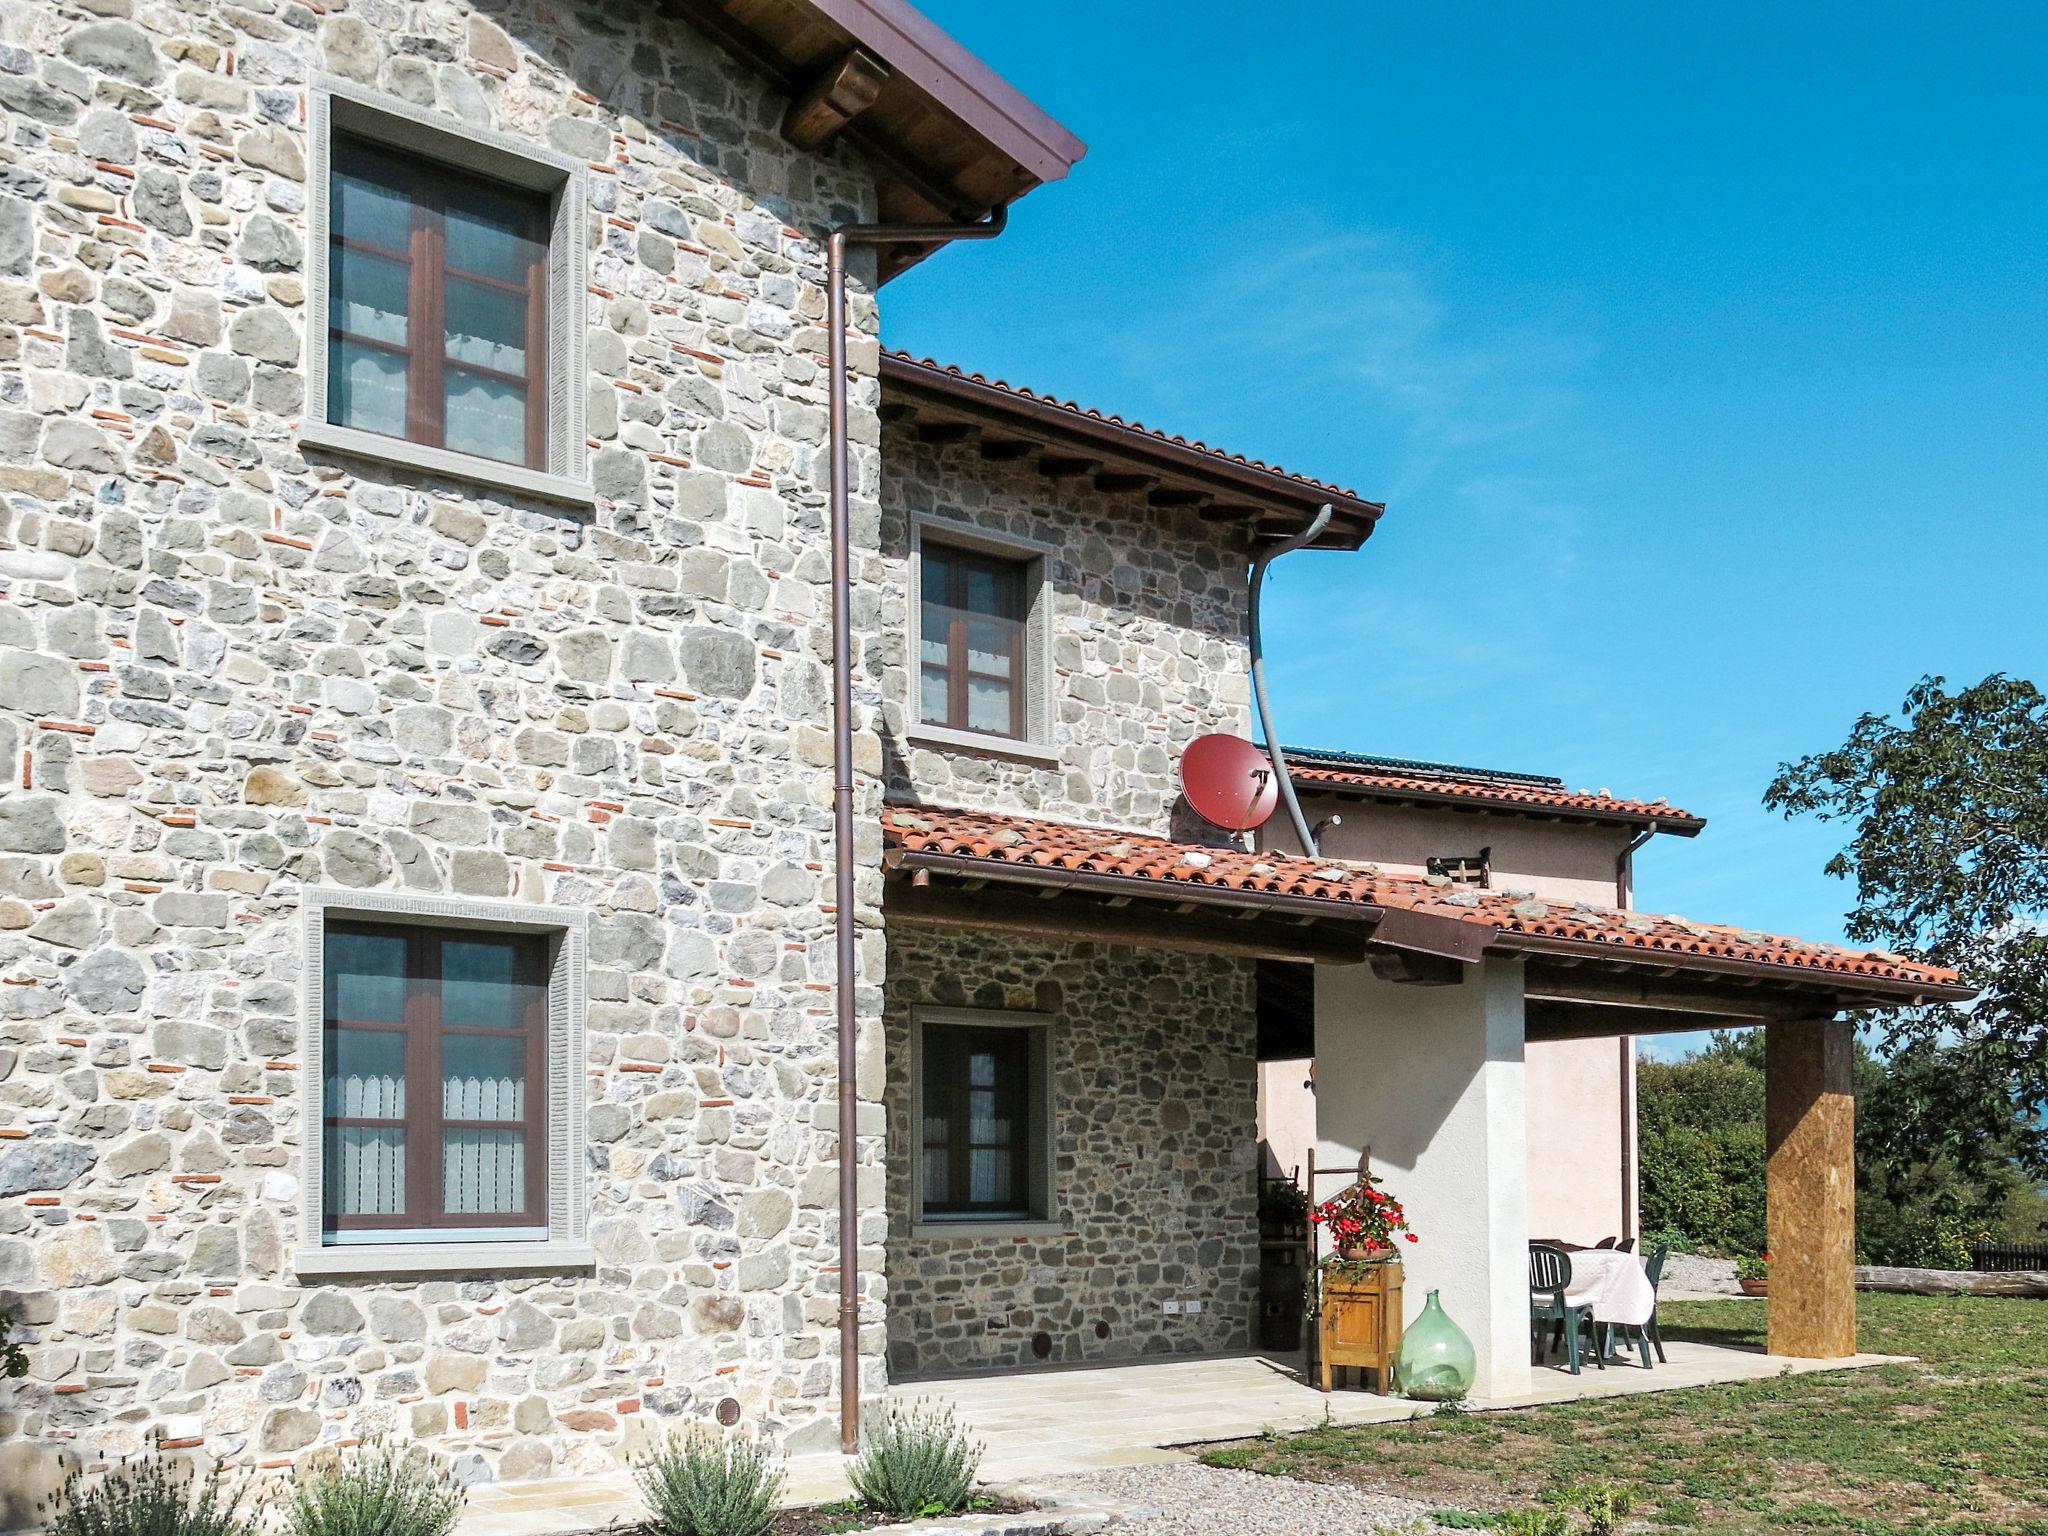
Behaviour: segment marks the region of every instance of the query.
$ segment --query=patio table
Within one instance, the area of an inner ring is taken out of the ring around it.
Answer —
[[[1590,1307],[1594,1322],[1639,1326],[1646,1324],[1656,1307],[1656,1298],[1639,1255],[1610,1249],[1592,1249],[1571,1253],[1572,1279],[1565,1298],[1568,1305]]]

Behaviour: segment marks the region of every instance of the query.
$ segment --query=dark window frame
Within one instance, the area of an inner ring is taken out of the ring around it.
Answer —
[[[520,385],[525,391],[523,467],[546,471],[548,458],[548,323],[551,199],[540,192],[429,159],[403,158],[376,140],[337,129],[330,136],[328,243],[329,311],[327,316],[328,420],[333,426],[356,427],[335,419],[337,391],[331,381],[344,345],[354,345],[407,359],[406,441],[495,462],[510,462],[446,441],[446,387],[449,372]],[[450,186],[468,182],[529,205],[527,237],[533,252],[523,285],[447,264],[444,215]],[[451,278],[504,292],[523,293],[526,301],[526,367],[522,375],[447,358],[446,289]],[[346,253],[351,251],[405,265],[407,273],[407,343],[402,345],[350,331],[334,320]],[[338,173],[374,181],[406,196],[412,208],[408,247],[402,251],[343,233],[331,182]]]
[[[330,1132],[341,1127],[403,1128],[405,1135],[405,1210],[387,1214],[339,1213],[339,1180],[330,1173],[323,1178],[322,1233],[427,1229],[548,1228],[548,1192],[548,1005],[553,946],[548,935],[335,919],[325,924],[325,936],[352,934],[401,939],[406,945],[404,1004],[400,1021],[337,1018],[331,961],[322,957],[327,996],[322,999],[323,1058],[332,1072],[337,1035],[352,1030],[405,1035],[405,1113],[403,1117],[344,1116],[329,1112],[326,1081],[315,1086],[320,1096],[320,1151],[323,1162],[331,1156]],[[521,981],[534,990],[522,1023],[501,1027],[444,1024],[440,1016],[441,944],[484,937],[517,946]],[[445,1117],[441,1039],[447,1034],[524,1037],[525,1115],[517,1121]],[[443,1134],[450,1125],[463,1129],[513,1129],[525,1133],[525,1207],[519,1212],[446,1212]]]
[[[1042,1219],[1045,1200],[1042,1169],[1046,1139],[1050,1134],[1043,1102],[1044,1028],[928,1022],[922,1025],[919,1122],[920,1220],[1030,1221]],[[1005,1114],[1016,1131],[1008,1141],[974,1141],[968,1103],[971,1058],[976,1051],[993,1049],[997,1059],[998,1114]],[[977,1202],[971,1198],[972,1153],[976,1150],[1003,1150],[1010,1154],[1010,1182],[1000,1199]],[[944,1153],[947,1171],[944,1190],[935,1188],[926,1167],[933,1150]],[[944,1122],[944,1136],[934,1141],[928,1128],[935,1118]]]
[[[1031,678],[1032,578],[1035,560],[976,551],[926,534],[919,542],[919,654],[914,658],[917,674],[915,705],[919,723],[1003,739],[1028,740]],[[1008,678],[972,668],[969,658],[969,616],[980,612],[966,607],[968,575],[976,570],[995,577],[1005,611],[981,616],[999,618],[1011,624]],[[1010,689],[1010,724],[1004,732],[970,724],[969,687],[973,678],[1006,682]],[[939,601],[952,612],[945,637],[947,659],[942,668],[924,661],[923,646],[939,637],[925,624],[924,605]],[[946,718],[933,719],[924,712],[924,677],[942,672],[947,680]],[[932,585],[934,555],[946,563],[945,594],[935,596]]]

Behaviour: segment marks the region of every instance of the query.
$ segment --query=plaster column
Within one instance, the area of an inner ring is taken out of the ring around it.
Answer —
[[[1522,963],[1494,959],[1466,968],[1458,985],[1433,987],[1382,981],[1366,965],[1316,967],[1317,1168],[1352,1167],[1369,1145],[1373,1169],[1402,1201],[1421,1242],[1403,1246],[1407,1322],[1419,1313],[1429,1290],[1439,1289],[1444,1308],[1472,1339],[1479,1360],[1474,1396],[1494,1399],[1526,1394],[1532,1385],[1529,1357],[1527,1166]],[[1340,1188],[1334,1178],[1321,1183],[1316,1197],[1327,1198]]]

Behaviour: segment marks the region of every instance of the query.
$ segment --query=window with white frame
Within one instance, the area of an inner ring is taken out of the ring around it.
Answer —
[[[920,1223],[936,1225],[1043,1223],[1051,1218],[1053,1124],[1049,1018],[1045,1015],[976,1010],[924,1009],[916,1014],[915,1110],[911,1121],[917,1128],[915,1209]]]
[[[394,102],[345,82],[329,80],[316,89],[313,129],[307,415],[301,443],[560,499],[586,502],[582,306],[584,167],[553,151]]]
[[[582,982],[584,923],[581,913],[500,903],[315,890],[307,894],[304,1056],[309,1097],[305,1216],[296,1263],[302,1274],[385,1268],[511,1267],[585,1262],[582,1163]]]
[[[912,736],[946,745],[1038,753],[1049,741],[1050,616],[1046,577],[1047,547],[934,518],[917,520],[913,535],[914,601],[912,611],[913,671],[910,724]]]

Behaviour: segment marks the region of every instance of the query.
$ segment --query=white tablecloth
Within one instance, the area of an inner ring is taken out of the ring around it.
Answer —
[[[1633,1253],[1597,1249],[1571,1253],[1572,1277],[1566,1292],[1567,1305],[1591,1307],[1594,1321],[1639,1326],[1647,1322],[1656,1306],[1655,1295],[1639,1257]]]

